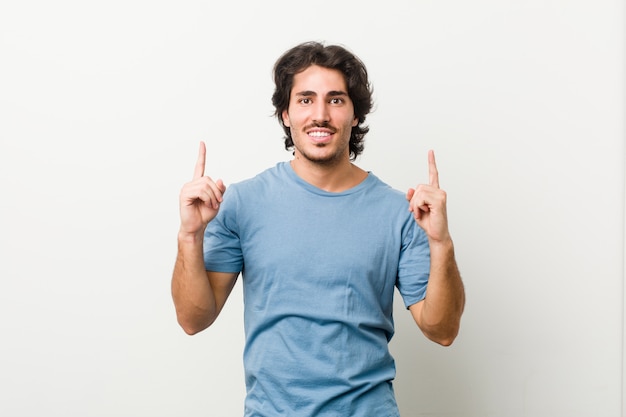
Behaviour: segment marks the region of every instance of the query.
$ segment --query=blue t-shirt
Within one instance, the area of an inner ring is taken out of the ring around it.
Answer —
[[[255,177],[230,186],[216,218],[210,222],[205,232],[204,255],[206,270],[225,272],[242,272],[245,334],[244,364],[247,393],[245,404],[245,417],[399,416],[391,382],[395,376],[394,362],[387,345],[394,333],[393,306],[394,285],[398,288],[407,307],[424,298],[429,275],[430,255],[427,237],[410,214],[404,194],[388,186],[371,173],[357,186],[340,193],[326,192],[302,180],[293,170],[288,162],[282,162]]]

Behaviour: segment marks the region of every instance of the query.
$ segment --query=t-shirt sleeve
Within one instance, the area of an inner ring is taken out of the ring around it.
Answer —
[[[217,215],[207,226],[205,230],[203,248],[205,269],[208,271],[237,273],[241,271],[243,267],[243,258],[237,223],[238,200],[236,188],[233,185],[225,194]]]
[[[425,232],[415,221],[410,215],[405,226],[400,256],[397,281],[396,285],[403,299],[404,304],[406,308],[420,301],[425,298],[430,271],[430,250],[427,236]]]

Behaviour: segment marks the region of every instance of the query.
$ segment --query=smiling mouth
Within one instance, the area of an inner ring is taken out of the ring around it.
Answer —
[[[319,145],[323,145],[329,142],[330,142],[332,134],[334,133],[327,131],[310,131],[312,132],[307,132],[307,134],[311,141]]]
[[[323,131],[311,131],[313,132],[308,132],[308,135],[314,138],[322,138],[331,136],[332,133],[331,132]]]

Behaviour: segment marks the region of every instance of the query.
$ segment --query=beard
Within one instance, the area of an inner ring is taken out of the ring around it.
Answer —
[[[345,160],[346,153],[345,149],[348,147],[336,148],[327,152],[315,152],[315,150],[320,150],[324,148],[331,148],[332,146],[325,144],[316,145],[314,150],[302,148],[294,146],[299,155],[310,162],[320,165],[330,167],[339,164]]]
[[[311,143],[306,136],[306,133],[301,134],[305,137],[301,139],[298,133],[292,131],[292,142],[296,153],[308,161],[323,166],[332,166],[344,162],[347,154],[349,157],[349,145],[351,137],[345,138],[336,138],[332,141],[328,143]],[[306,132],[309,128],[318,127],[328,128],[336,135],[338,130],[325,123],[314,124],[302,129]],[[351,130],[346,134],[350,135]]]

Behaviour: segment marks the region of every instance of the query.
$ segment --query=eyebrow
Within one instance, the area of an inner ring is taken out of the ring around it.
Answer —
[[[331,97],[342,96],[348,96],[347,92],[342,91],[338,90],[332,90],[327,93],[327,96]],[[309,90],[305,90],[294,94],[297,96],[302,96],[306,97],[317,96],[317,93],[313,91]]]

